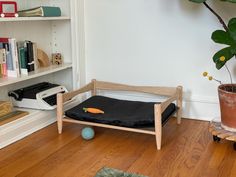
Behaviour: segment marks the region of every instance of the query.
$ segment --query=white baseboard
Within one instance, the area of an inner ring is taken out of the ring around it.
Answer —
[[[198,120],[210,121],[215,118],[218,117],[220,117],[220,111],[219,104],[217,103],[198,102],[194,101],[184,101],[183,104],[183,117],[186,118]]]

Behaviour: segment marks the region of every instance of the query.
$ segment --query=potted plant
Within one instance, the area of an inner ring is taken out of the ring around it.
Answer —
[[[211,39],[216,43],[226,45],[222,49],[215,53],[212,59],[215,64],[215,65],[218,70],[224,67],[226,68],[229,74],[231,83],[229,84],[223,84],[218,80],[211,76],[210,77],[206,71],[202,75],[208,77],[209,80],[214,80],[220,83],[218,90],[219,98],[221,113],[221,124],[223,128],[227,130],[236,132],[236,84],[233,84],[232,77],[231,73],[227,66],[227,62],[232,59],[236,57],[236,18],[234,18],[230,19],[227,25],[226,24],[220,15],[207,4],[207,0],[188,0],[197,3],[201,3],[213,14],[214,14],[222,25],[223,29],[214,31],[211,36]],[[236,3],[236,0],[220,0],[223,1],[229,2],[233,3]]]

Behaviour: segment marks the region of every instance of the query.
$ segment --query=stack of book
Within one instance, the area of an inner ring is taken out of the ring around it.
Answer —
[[[0,77],[18,77],[22,74],[27,76],[29,72],[33,71],[38,68],[37,62],[38,64],[37,57],[37,50],[36,43],[27,40],[25,41],[18,41],[17,42],[15,38],[0,38]]]

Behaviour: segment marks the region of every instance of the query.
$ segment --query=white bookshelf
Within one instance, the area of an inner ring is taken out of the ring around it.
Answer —
[[[21,88],[41,82],[50,82],[66,86],[67,90],[72,90],[73,88],[77,88],[80,82],[79,78],[81,78],[79,67],[83,67],[84,59],[84,34],[83,17],[84,0],[59,0],[61,1],[53,0],[16,0],[19,9],[25,9],[43,5],[57,6],[61,8],[62,13],[62,17],[28,17],[6,18],[0,18],[0,24],[1,28],[0,33],[0,37],[5,37],[14,38],[19,41],[28,40],[37,43],[37,47],[45,52],[49,57],[53,53],[61,53],[65,64],[59,65],[52,65],[49,67],[41,68],[26,75],[21,75],[20,77],[14,78],[10,77],[0,78],[0,100],[10,100],[8,96],[8,91]],[[0,149],[34,132],[56,121],[56,115],[55,110],[51,111],[39,110],[29,110],[29,115],[23,117],[12,122],[0,126]],[[82,61],[78,60],[82,57]]]
[[[72,68],[72,64],[62,64],[60,65],[52,65],[48,67],[43,67],[31,72],[30,71],[28,75],[20,75],[20,77],[8,77],[0,78],[0,87],[6,86],[12,84],[23,81],[39,77],[53,73],[61,71],[67,69]]]
[[[0,22],[12,22],[16,21],[14,22],[21,21],[55,21],[66,20],[70,20],[70,17],[66,16],[61,16],[59,17],[10,17],[0,18]]]

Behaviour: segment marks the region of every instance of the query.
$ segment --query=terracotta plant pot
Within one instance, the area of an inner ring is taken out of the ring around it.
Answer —
[[[220,104],[221,116],[221,126],[226,130],[236,132],[236,84],[223,84],[218,87],[219,100]]]

